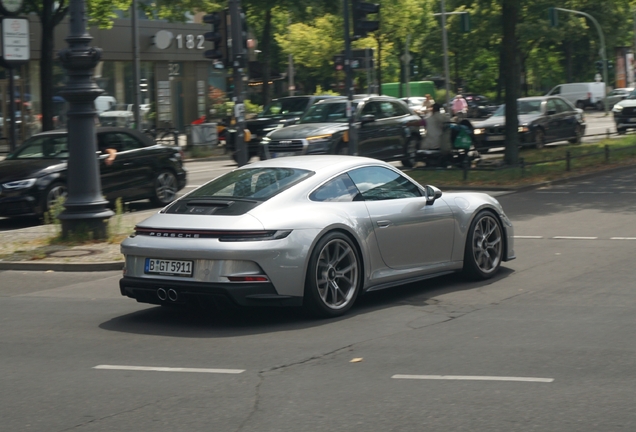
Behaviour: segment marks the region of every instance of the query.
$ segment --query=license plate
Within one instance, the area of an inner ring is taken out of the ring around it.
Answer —
[[[490,135],[492,136],[487,136],[486,139],[488,141],[502,141],[506,138],[505,137],[504,135]]]
[[[144,270],[146,274],[156,274],[187,277],[191,277],[193,272],[193,261],[189,261],[167,260],[146,258]]]
[[[293,156],[296,154],[293,152],[274,152],[276,153],[272,153],[272,157],[275,158],[279,158],[284,157]]]

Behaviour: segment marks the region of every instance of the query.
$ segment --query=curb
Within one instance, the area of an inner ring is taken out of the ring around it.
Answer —
[[[53,262],[44,262],[4,261],[0,261],[0,271],[12,270],[13,271],[46,271],[71,272],[84,272],[111,271],[122,270],[124,266],[124,262],[120,261],[85,263]]]

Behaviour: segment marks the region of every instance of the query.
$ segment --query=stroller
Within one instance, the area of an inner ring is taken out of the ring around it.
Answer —
[[[480,156],[474,145],[474,135],[472,125],[466,119],[460,123],[448,122],[444,123],[443,139],[450,140],[451,146],[451,152],[445,152],[440,149],[430,149],[418,150],[417,155],[417,159],[429,167],[444,167],[453,166],[461,168],[469,167],[475,161],[479,160]]]

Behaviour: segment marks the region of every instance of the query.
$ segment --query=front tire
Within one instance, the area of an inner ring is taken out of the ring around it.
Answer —
[[[497,217],[491,211],[481,211],[474,219],[467,234],[463,271],[465,275],[472,279],[479,280],[487,279],[492,277],[498,272],[503,256],[503,230]]]
[[[617,127],[617,133],[620,135],[626,134],[627,128],[621,127]]]
[[[43,214],[44,214],[55,208],[56,203],[61,199],[63,200],[66,199],[68,191],[66,185],[63,183],[58,181],[51,184],[47,189],[44,196],[43,210]],[[53,215],[56,217],[58,215]]]
[[[535,133],[535,145],[536,149],[542,149],[545,145],[545,135],[542,129],[537,129]]]
[[[570,143],[575,144],[579,144],[582,142],[582,138],[583,134],[581,125],[577,125],[575,128],[575,136],[567,141]]]
[[[176,194],[178,191],[178,183],[175,175],[170,171],[164,170],[157,175],[154,182],[154,194],[151,199],[153,203],[162,206],[164,206],[172,202],[176,198]]]
[[[419,140],[414,136],[407,141],[405,148],[405,153],[406,157],[401,161],[403,166],[407,168],[413,168],[417,161],[416,159],[417,151],[419,148]]]
[[[357,297],[362,281],[362,264],[356,247],[347,236],[339,232],[330,232],[319,240],[311,255],[306,277],[304,297],[305,307],[314,315],[325,318],[337,317],[343,315],[351,308]]]

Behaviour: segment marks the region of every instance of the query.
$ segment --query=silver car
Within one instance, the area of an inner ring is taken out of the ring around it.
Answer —
[[[389,164],[370,158],[325,155],[281,158],[246,165],[213,180],[187,194],[136,226],[135,233],[122,243],[121,250],[125,257],[124,275],[120,282],[121,294],[145,303],[164,305],[213,302],[216,296],[228,298],[239,305],[303,306],[316,315],[330,317],[342,315],[351,307],[359,294],[459,271],[475,279],[493,278],[503,261],[514,259],[512,224],[495,198],[483,193],[443,193],[433,186],[421,186]]]

